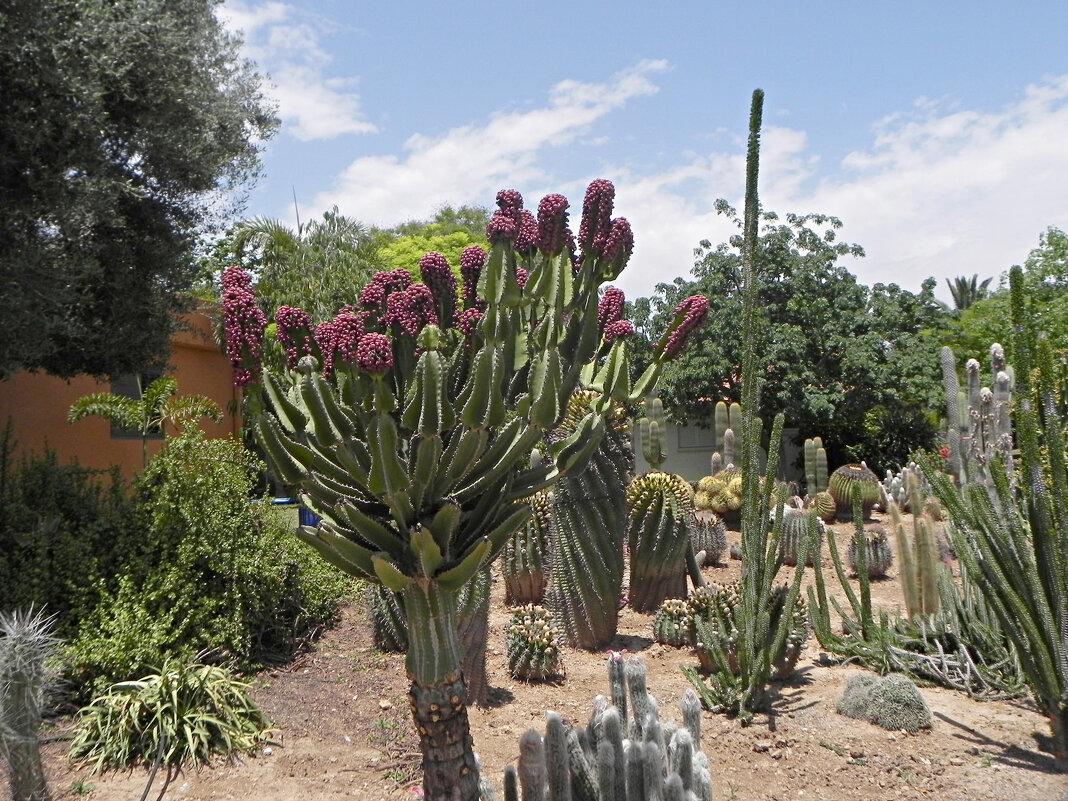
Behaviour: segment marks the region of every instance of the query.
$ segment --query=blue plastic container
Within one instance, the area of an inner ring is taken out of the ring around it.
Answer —
[[[314,527],[318,525],[321,519],[320,517],[304,507],[300,507],[298,513],[298,518],[300,526],[305,526]]]

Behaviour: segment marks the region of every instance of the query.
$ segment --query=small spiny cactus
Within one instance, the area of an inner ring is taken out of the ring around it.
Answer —
[[[837,505],[832,495],[826,491],[817,493],[809,498],[807,508],[812,509],[823,522],[833,522],[836,516],[837,509]]]
[[[811,522],[815,521],[817,531],[821,542],[825,532],[825,524],[814,512],[792,509],[786,506],[783,511],[783,516],[778,547],[778,551],[783,565],[796,566],[801,548],[809,536]],[[810,566],[814,564],[815,548],[810,548],[806,558],[806,565]]]
[[[366,589],[375,647],[385,652],[404,653],[408,648],[407,621],[403,606],[402,594],[391,590],[381,585],[372,584]]]
[[[888,533],[883,527],[877,526],[865,533],[865,539],[867,546],[867,570],[870,578],[881,578],[886,576],[893,562],[893,553],[890,545]],[[858,536],[854,533],[847,552],[847,559],[851,570],[856,573],[858,569]]]
[[[653,637],[656,642],[673,647],[679,647],[690,644],[689,633],[691,622],[688,602],[680,599],[669,599],[664,601],[653,620]]]
[[[560,632],[552,623],[549,613],[543,606],[529,604],[513,610],[513,616],[506,630],[506,642],[509,671],[514,678],[524,681],[539,681],[564,673],[560,643]]]
[[[715,564],[719,562],[727,548],[726,524],[712,511],[702,511],[696,513],[691,524],[691,542],[695,554],[704,553],[703,563],[698,566],[705,566]]]
[[[630,605],[637,611],[655,610],[666,598],[685,598],[687,591],[686,551],[690,546],[690,525],[693,519],[692,490],[688,482],[676,475],[652,470],[635,478],[626,490],[626,507],[629,520],[628,537],[630,552]]]
[[[532,515],[529,521],[508,540],[503,551],[501,569],[505,585],[506,603],[510,605],[537,604],[543,602],[548,575],[548,553],[552,527],[554,523],[552,501],[548,492],[539,492],[529,499]]]
[[[875,474],[862,463],[853,463],[837,468],[829,479],[829,491],[835,501],[838,519],[846,522],[852,520],[852,486],[860,486],[864,518],[867,519],[874,505],[884,498],[882,485]]]

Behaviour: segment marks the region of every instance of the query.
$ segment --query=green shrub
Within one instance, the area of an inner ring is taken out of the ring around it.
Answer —
[[[113,584],[100,584],[101,601],[83,621],[69,651],[77,682],[98,690],[112,682],[140,674],[167,658],[212,653],[212,660],[226,659],[242,669],[288,657],[296,644],[335,615],[352,582],[291,536],[280,514],[267,503],[249,503],[249,496],[262,464],[238,442],[230,439],[208,439],[197,429],[169,441],[135,483],[133,523],[140,536],[128,542],[125,566]]]
[[[46,608],[55,619],[55,633],[62,638],[74,635],[79,622],[98,603],[100,581],[121,571],[132,505],[126,488],[116,471],[100,471],[73,465],[59,465],[54,452],[25,457],[16,463],[12,456],[14,444],[10,425],[0,435],[0,555],[0,610],[9,611],[33,606]]]
[[[79,728],[71,747],[70,758],[88,762],[95,774],[109,768],[123,768],[139,763],[149,764],[158,759],[165,766],[200,765],[216,754],[229,756],[253,750],[266,736],[269,724],[263,713],[247,694],[248,685],[236,680],[227,669],[215,666],[168,660],[158,672],[138,680],[115,684],[79,712]]]

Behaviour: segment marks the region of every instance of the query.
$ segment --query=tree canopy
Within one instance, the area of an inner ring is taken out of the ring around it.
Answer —
[[[824,214],[786,215],[783,223],[775,213],[763,212],[756,257],[761,274],[761,301],[768,319],[758,334],[758,349],[765,369],[760,415],[766,422],[782,411],[789,427],[797,427],[802,437],[821,435],[835,461],[867,457],[874,467],[893,467],[906,453],[873,453],[885,426],[909,424],[915,430],[913,447],[932,444],[934,428],[924,412],[940,408],[939,331],[949,315],[934,297],[935,280],[927,279],[917,295],[890,283],[866,288],[837,260],[844,256],[863,257],[862,246],[837,241],[841,220]],[[741,241],[737,236],[715,247],[705,240],[697,249],[693,277],[658,286],[655,297],[638,300],[632,307],[637,332],[653,340],[670,318],[677,301],[693,293],[704,294],[711,304],[703,336],[694,341],[686,354],[667,369],[659,387],[667,405],[676,418],[709,425],[716,401],[740,399]],[[739,224],[735,210],[721,199],[716,210]]]
[[[138,371],[164,354],[186,291],[199,273],[190,252],[197,233],[217,223],[241,197],[236,191],[257,174],[259,142],[272,135],[278,119],[260,91],[260,75],[238,54],[239,40],[224,30],[214,14],[220,0],[146,0],[142,2],[72,2],[68,0],[8,0],[0,9],[0,210],[0,276],[8,303],[0,322],[0,378],[20,369],[43,369],[63,377],[81,373],[104,375]]]
[[[454,271],[458,274],[460,255],[466,247],[473,245],[487,246],[485,230],[490,218],[488,210],[482,207],[462,206],[455,208],[447,204],[439,210],[432,219],[425,221],[410,221],[391,228],[378,231],[379,256],[385,265],[385,269],[404,269],[409,271],[415,279],[419,280],[419,261],[427,252],[436,251],[445,255]]]

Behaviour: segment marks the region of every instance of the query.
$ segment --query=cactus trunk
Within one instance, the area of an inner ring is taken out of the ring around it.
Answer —
[[[616,635],[618,620],[618,607],[624,573],[623,546],[625,527],[624,488],[629,462],[627,436],[609,428],[584,473],[562,479],[556,484],[554,504],[556,524],[552,537],[549,595],[550,606],[563,627],[566,642],[572,646],[592,650],[607,646]]]
[[[473,743],[467,709],[468,692],[461,671],[461,650],[458,632],[458,592],[443,589],[434,581],[413,581],[403,592],[404,607],[408,615],[410,647],[405,661],[410,684],[409,701],[422,748],[425,797],[430,801],[450,801],[455,797],[468,801],[478,799],[478,769],[472,750]]]

